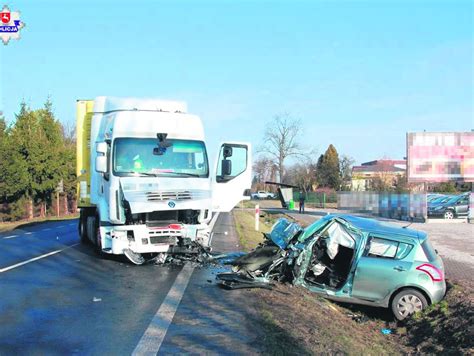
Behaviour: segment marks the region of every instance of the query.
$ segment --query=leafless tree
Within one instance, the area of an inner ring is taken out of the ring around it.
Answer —
[[[308,159],[298,163],[294,164],[288,171],[285,176],[285,181],[288,181],[290,184],[298,186],[306,192],[313,191],[316,187],[316,174],[315,176],[316,168],[316,164],[312,160]]]
[[[342,190],[346,190],[350,189],[351,184],[352,172],[352,166],[354,165],[355,161],[353,158],[346,155],[342,155],[339,161],[340,169],[340,173],[342,180]]]
[[[253,187],[255,190],[266,189],[265,182],[268,181],[275,181],[276,173],[276,166],[271,160],[266,157],[260,157],[255,161],[253,165],[254,179],[254,183],[255,187]]]
[[[300,120],[292,118],[288,113],[277,114],[272,121],[267,123],[263,140],[264,142],[258,151],[269,158],[277,167],[280,183],[284,175],[284,165],[286,158],[293,156],[303,156],[307,155],[303,146],[300,142],[301,138],[302,124]]]

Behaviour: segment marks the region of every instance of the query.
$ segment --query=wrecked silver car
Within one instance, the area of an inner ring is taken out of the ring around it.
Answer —
[[[444,296],[446,290],[443,262],[431,245],[425,233],[380,222],[375,220],[346,215],[328,215],[304,229],[297,224],[282,218],[276,222],[269,234],[265,234],[265,241],[253,251],[233,261],[232,272],[218,274],[217,279],[222,286],[230,289],[256,287],[269,288],[273,280],[290,282],[333,300],[366,305],[391,308],[396,318],[400,320],[432,303],[440,301]]]

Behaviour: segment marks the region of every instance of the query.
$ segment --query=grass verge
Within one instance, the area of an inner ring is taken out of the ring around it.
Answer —
[[[244,251],[250,251],[263,241],[263,233],[268,233],[275,222],[278,218],[283,217],[288,218],[288,216],[280,214],[275,214],[264,212],[260,212],[259,225],[259,231],[255,231],[255,212],[250,210],[233,209],[233,212],[236,229],[239,236],[239,243]]]

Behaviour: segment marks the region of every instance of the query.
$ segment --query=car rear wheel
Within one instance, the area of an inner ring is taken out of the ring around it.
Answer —
[[[454,212],[451,210],[447,210],[444,214],[444,218],[447,219],[453,219],[454,217]]]
[[[399,320],[403,320],[412,314],[423,310],[428,304],[426,299],[424,295],[420,292],[414,289],[405,289],[396,294],[392,301],[391,307],[395,318]]]

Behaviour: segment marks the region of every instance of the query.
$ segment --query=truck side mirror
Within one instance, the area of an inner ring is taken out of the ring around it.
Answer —
[[[230,146],[224,146],[223,151],[223,157],[226,158],[231,157],[233,153],[232,151],[232,147]]]
[[[105,156],[97,156],[96,159],[95,164],[95,168],[96,172],[102,173],[106,173],[107,171],[107,157]]]
[[[224,160],[220,161],[222,162],[221,176],[227,176],[231,175],[232,169],[232,162],[229,160],[224,159]]]
[[[108,146],[106,142],[100,142],[96,143],[96,152],[101,154],[106,155],[107,153]]]

